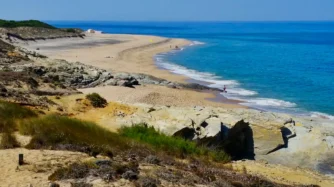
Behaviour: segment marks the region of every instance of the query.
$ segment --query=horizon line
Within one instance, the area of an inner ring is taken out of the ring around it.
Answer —
[[[60,19],[38,19],[34,18],[22,19],[10,19],[0,18],[0,20],[19,21],[31,20],[48,21],[64,21],[64,22],[68,21],[68,22],[72,21],[83,22],[94,22],[92,21],[99,22],[334,22],[334,19],[324,19],[320,20],[316,19],[312,19],[306,20],[308,19],[296,20],[298,19],[294,20],[110,20],[86,19],[70,19],[66,20]]]

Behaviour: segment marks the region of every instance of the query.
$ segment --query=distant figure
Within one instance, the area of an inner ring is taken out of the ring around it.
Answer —
[[[175,49],[179,49],[179,48],[176,44]]]
[[[223,92],[223,93],[227,93],[226,88],[227,90],[226,85],[224,85]]]

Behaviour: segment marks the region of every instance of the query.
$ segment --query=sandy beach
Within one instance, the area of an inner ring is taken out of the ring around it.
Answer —
[[[44,41],[32,42],[23,46],[31,50],[40,49],[36,51],[53,59],[63,59],[72,62],[79,62],[108,70],[114,72],[141,73],[150,75],[170,81],[183,83],[187,82],[188,78],[183,76],[174,74],[166,70],[160,69],[155,65],[154,56],[157,54],[174,50],[179,50],[176,47],[180,48],[191,44],[191,41],[180,39],[172,39],[154,36],[134,35],[102,34],[88,34],[85,39],[78,38],[49,40]],[[110,86],[85,89],[79,90],[85,93],[97,92],[106,98],[110,101],[118,101],[132,103],[146,103],[156,105],[193,106],[198,105],[220,106],[222,107],[235,108],[244,107],[237,104],[237,101],[230,101],[223,97],[216,97],[217,93],[209,92],[202,92],[187,90],[175,89],[159,86],[148,85],[144,86],[139,86],[134,89],[114,87]]]

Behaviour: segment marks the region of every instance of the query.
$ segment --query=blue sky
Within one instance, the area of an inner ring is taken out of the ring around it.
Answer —
[[[145,21],[284,21],[289,20],[293,21],[300,20],[334,20],[334,0],[1,0],[0,5],[0,19],[13,19],[17,20],[26,19],[55,20],[90,20]]]

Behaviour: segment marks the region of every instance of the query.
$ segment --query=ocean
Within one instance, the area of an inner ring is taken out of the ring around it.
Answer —
[[[334,22],[130,22],[46,21],[59,28],[71,27],[85,29],[93,29],[109,33],[154,35],[168,37],[190,39],[192,44],[179,50],[158,54],[155,58],[157,66],[177,74],[181,74],[198,81],[203,82],[211,87],[220,88],[227,87],[227,93],[222,93],[226,98],[241,100],[243,105],[267,111],[290,113],[297,115],[307,115],[326,118],[334,120]]]

